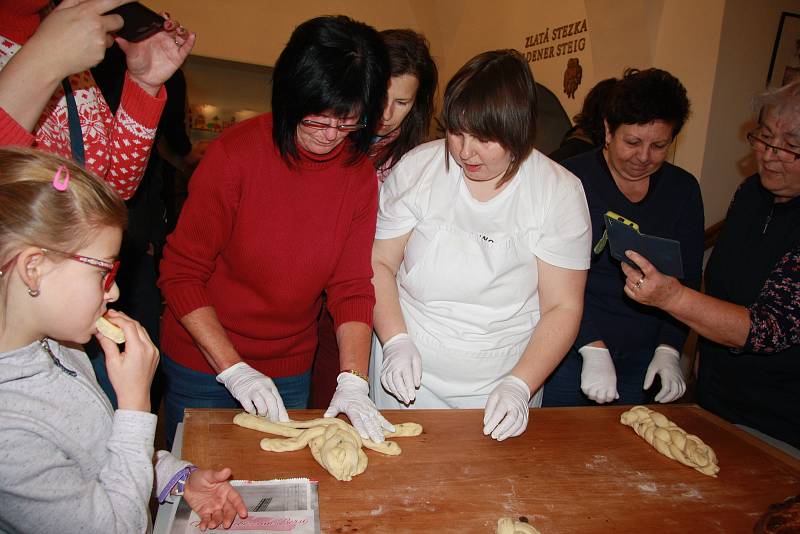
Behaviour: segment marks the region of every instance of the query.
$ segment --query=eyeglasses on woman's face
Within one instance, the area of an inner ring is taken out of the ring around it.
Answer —
[[[344,132],[348,133],[360,130],[366,127],[366,123],[344,124],[339,124],[325,123],[308,119],[302,119],[301,124],[306,127],[317,130],[326,130],[330,128],[336,129],[340,132]]]
[[[791,150],[770,144],[755,133],[759,131],[758,129],[747,133],[747,139],[752,148],[757,152],[764,152],[770,149],[777,159],[785,163],[793,163],[799,159],[800,159],[800,154]]]
[[[70,253],[49,249],[42,248],[42,253],[52,253],[60,255],[68,259],[105,270],[103,278],[103,289],[106,293],[110,291],[114,284],[117,272],[120,265],[120,261],[108,262],[98,259]]]

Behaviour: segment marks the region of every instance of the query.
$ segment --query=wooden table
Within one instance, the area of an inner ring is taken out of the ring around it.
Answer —
[[[186,410],[183,457],[203,467],[232,467],[235,479],[262,479],[306,476],[318,480],[322,532],[334,533],[470,532],[493,533],[500,516],[524,516],[544,534],[604,532],[709,533],[752,532],[753,525],[770,504],[800,493],[800,462],[694,405],[654,406],[688,432],[696,434],[716,451],[721,469],[718,478],[711,478],[661,455],[618,420],[625,407],[557,408],[532,410],[527,433],[500,443],[482,435],[483,410],[422,410],[382,412],[392,422],[416,421],[425,427],[422,436],[397,439],[404,453],[390,458],[369,450],[367,471],[348,482],[338,482],[313,460],[308,449],[286,453],[268,453],[258,448],[262,433],[238,427],[231,422],[236,410]],[[321,416],[320,410],[290,411],[292,419],[308,419]]]

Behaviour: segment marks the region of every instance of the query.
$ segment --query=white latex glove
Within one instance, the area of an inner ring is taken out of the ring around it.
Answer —
[[[421,365],[421,357],[415,345],[407,333],[399,333],[388,340],[383,346],[384,359],[380,378],[381,386],[405,404],[410,404],[415,398],[416,388],[420,387],[422,370]]]
[[[619,398],[616,385],[617,380],[615,368],[610,353],[607,348],[594,347],[586,345],[578,350],[583,359],[581,378],[581,389],[588,398],[598,403],[607,403]]]
[[[264,416],[273,421],[289,421],[287,412],[277,388],[271,379],[253,368],[244,362],[240,362],[221,372],[216,378],[218,382],[222,383],[241,404],[248,413],[255,415]]]
[[[655,400],[660,403],[666,403],[671,402],[682,397],[686,390],[686,385],[680,365],[680,353],[672,347],[667,345],[659,345],[656,349],[647,370],[644,382],[643,389],[648,390],[651,386],[656,374],[659,374],[662,386],[660,392],[656,395]]]
[[[531,395],[530,388],[522,379],[512,375],[508,375],[502,379],[489,396],[485,408],[483,433],[499,441],[522,434],[527,426],[529,415],[529,403]]]
[[[371,440],[377,443],[384,441],[383,429],[395,432],[395,427],[384,418],[368,395],[369,391],[369,385],[367,381],[349,372],[341,372],[337,378],[337,387],[330,404],[323,417],[335,417],[340,413],[345,413],[353,426],[362,438]]]

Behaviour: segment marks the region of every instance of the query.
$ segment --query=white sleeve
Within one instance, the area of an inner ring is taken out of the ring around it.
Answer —
[[[413,157],[405,157],[393,167],[391,172],[383,184],[380,191],[376,231],[375,239],[390,239],[404,235],[411,231],[421,219],[421,213],[417,201],[419,194],[419,180],[413,180],[415,161]]]
[[[551,265],[568,269],[585,270],[590,268],[591,238],[592,240],[591,224],[587,201],[580,180],[564,169],[559,169],[564,172],[558,176],[557,182],[549,199],[541,221],[541,231],[536,235],[531,235],[533,242],[529,243],[532,251],[540,259]]]
[[[434,142],[418,147],[405,155],[394,167],[381,188],[378,204],[378,221],[374,239],[391,239],[409,233],[423,218],[424,206],[429,200],[432,181],[436,176],[445,173],[444,162],[441,155],[444,150],[444,143]]]

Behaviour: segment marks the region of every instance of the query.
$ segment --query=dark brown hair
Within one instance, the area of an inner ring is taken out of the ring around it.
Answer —
[[[685,88],[678,79],[667,71],[655,68],[643,70],[628,67],[625,71],[622,79],[616,83],[606,109],[606,122],[612,135],[621,124],[647,124],[659,120],[671,125],[673,138],[678,135],[689,116],[690,105]]]
[[[412,109],[400,125],[400,132],[397,138],[383,149],[375,159],[375,169],[382,169],[388,161],[392,167],[408,151],[427,140],[434,106],[434,98],[438,81],[438,71],[435,63],[430,54],[428,42],[423,35],[408,29],[391,29],[380,32],[389,54],[391,76],[413,75],[419,83]]]
[[[537,99],[534,78],[524,57],[517,50],[497,50],[482,53],[469,60],[453,77],[448,84],[445,93],[442,117],[445,129],[450,133],[468,133],[480,139],[495,141],[512,155],[511,163],[496,187],[501,186],[513,178],[522,163],[532,152],[535,140]]]

